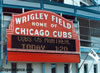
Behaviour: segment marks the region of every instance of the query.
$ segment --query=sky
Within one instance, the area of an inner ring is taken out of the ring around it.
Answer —
[[[97,4],[100,4],[100,0],[93,0],[99,3]]]
[[[99,5],[100,4],[100,0],[98,0]]]
[[[100,0],[98,0],[99,5],[100,4]]]

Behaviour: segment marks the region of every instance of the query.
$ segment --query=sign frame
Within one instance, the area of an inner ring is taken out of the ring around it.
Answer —
[[[21,61],[21,57],[27,56],[27,59],[23,58],[22,62],[23,61],[29,61],[36,62],[34,61],[40,62],[73,62],[74,64],[73,58],[74,59],[76,59],[75,63],[78,63],[80,60],[80,54],[79,39],[74,26],[73,22],[66,19],[52,12],[47,11],[43,10],[34,10],[32,11],[26,12],[21,14],[15,15],[12,16],[11,23],[9,25],[9,29],[7,29],[7,44],[8,56],[8,60],[11,61]],[[20,49],[14,48],[12,48],[12,35],[20,36],[22,35],[30,37],[30,36],[39,37],[46,38],[44,37],[52,38],[57,39],[55,38],[66,39],[75,40],[75,49],[76,47],[75,51],[60,51],[44,50],[27,50],[19,48]],[[30,17],[29,15],[30,13],[32,17],[32,13],[34,13],[34,15],[40,17],[38,19],[38,17],[34,17],[34,23],[35,21],[38,22],[45,22],[45,24],[40,28],[36,26],[34,26],[34,31],[35,31],[34,34],[36,34],[37,35],[33,35],[33,28],[32,30],[33,26],[32,25],[27,26],[29,25],[28,24],[32,23],[33,20],[30,21],[31,18],[29,19],[24,16]],[[41,28],[45,30],[48,30],[49,34],[50,35],[40,35],[40,32],[38,36],[37,30],[36,32],[35,29],[37,29],[41,30]],[[31,60],[28,60],[28,56],[26,54],[29,54],[30,52],[30,55],[35,55],[32,57],[38,56],[36,55],[40,54],[42,55],[38,58],[35,58]],[[61,37],[58,36],[58,32],[61,31],[63,32],[61,33],[63,33]],[[48,55],[48,57],[50,57],[50,61],[49,60],[45,60],[47,57],[43,55]],[[69,59],[69,61],[66,61],[68,60],[63,58],[67,57],[65,58],[69,57],[68,58],[72,57],[73,59]],[[19,52],[20,54],[24,53],[19,59],[18,54]],[[61,57],[62,57],[64,61],[62,61],[58,58]],[[40,58],[44,58],[44,60],[40,60]],[[51,26],[52,24],[57,24],[52,26]],[[67,29],[67,24],[69,25]],[[25,28],[25,31],[22,29]],[[41,12],[41,15],[39,16],[39,15]],[[49,17],[52,16],[51,18]],[[15,57],[14,55],[15,52]],[[55,60],[53,59],[56,58]],[[43,15],[44,13],[44,17]],[[47,17],[48,15],[48,19]],[[17,22],[16,20],[17,18]],[[49,23],[49,27],[48,25]],[[30,34],[29,32],[30,30]],[[36,14],[38,15],[35,15]],[[25,20],[22,20],[23,19]],[[31,22],[28,22],[29,21]],[[32,29],[31,27],[32,26]],[[57,56],[58,55],[60,56]],[[59,60],[61,61],[58,61]]]

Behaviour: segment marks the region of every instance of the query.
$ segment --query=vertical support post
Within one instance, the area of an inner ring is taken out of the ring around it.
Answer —
[[[79,68],[79,64],[78,62],[77,67],[78,68],[77,72],[80,73]]]
[[[74,23],[77,23],[77,8],[74,8],[74,14],[75,16]]]
[[[42,73],[45,73],[45,64],[43,62],[42,69]]]
[[[74,24],[77,24],[78,25],[77,28],[77,32],[76,30],[77,34],[81,35],[80,34],[79,30],[79,24],[77,18],[77,8],[75,6],[74,11],[75,19],[74,20]],[[79,68],[79,63],[76,64],[78,69],[77,70],[78,73],[80,73]],[[74,0],[73,1],[73,6],[74,4]],[[75,26],[75,28],[76,28],[76,27]],[[79,39],[80,39],[80,38],[79,37]],[[81,52],[81,51],[80,50],[80,52]]]
[[[42,0],[41,2],[40,6],[41,4],[41,9],[43,10],[44,9],[44,5]]]
[[[72,73],[72,63],[68,64],[68,70],[69,68],[68,72],[71,73]]]
[[[60,13],[60,16],[62,16],[62,13]]]
[[[23,9],[22,7],[22,13],[26,12],[25,11],[24,7]]]
[[[0,0],[0,69],[2,66],[2,50],[1,46],[2,48],[1,44],[2,46],[1,40],[2,36],[1,38],[2,33],[1,35],[2,25],[1,26],[2,22],[2,0]]]

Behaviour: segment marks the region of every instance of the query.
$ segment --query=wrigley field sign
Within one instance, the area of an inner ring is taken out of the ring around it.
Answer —
[[[12,48],[14,48],[21,49],[19,48],[30,50],[49,50],[53,51],[51,50],[56,51],[76,51],[75,42],[75,40],[67,39],[54,38],[40,37],[25,36],[13,35],[12,36]]]
[[[9,25],[9,29],[7,29],[7,39],[8,37],[7,43],[8,51],[10,47],[10,50],[22,51],[35,52],[41,52],[56,53],[60,53],[75,52],[78,50],[76,49],[78,44],[80,43],[77,42],[78,38],[78,34],[77,36],[76,31],[72,22],[72,21],[67,20],[64,18],[52,12],[41,10],[32,10],[34,11],[30,11],[22,14],[14,15],[12,17],[11,23]]]

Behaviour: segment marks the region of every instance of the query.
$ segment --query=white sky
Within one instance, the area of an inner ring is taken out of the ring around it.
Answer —
[[[100,0],[93,0],[99,3],[97,4],[100,4]]]
[[[100,0],[98,0],[99,5],[100,4]]]
[[[100,4],[100,0],[98,0],[99,5]]]

